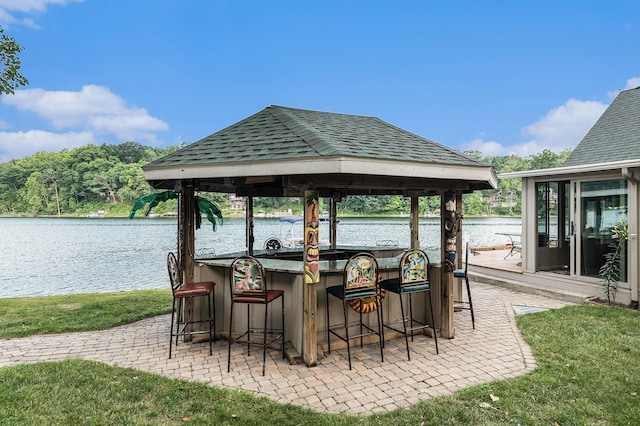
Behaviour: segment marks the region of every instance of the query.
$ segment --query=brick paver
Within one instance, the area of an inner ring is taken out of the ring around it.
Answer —
[[[448,394],[462,388],[498,379],[515,377],[536,368],[535,360],[515,325],[513,306],[544,308],[557,308],[570,304],[562,301],[479,283],[471,283],[476,319],[476,329],[472,330],[469,311],[455,313],[455,339],[439,339],[440,354],[436,355],[432,338],[417,335],[411,346],[411,362],[407,361],[403,338],[386,341],[384,364],[379,361],[379,345],[373,344],[352,350],[353,371],[348,369],[346,349],[336,350],[320,359],[318,367],[308,368],[303,365],[290,365],[277,353],[268,356],[265,378],[261,374],[261,361],[258,350],[246,357],[243,346],[237,345],[233,348],[232,372],[227,374],[227,342],[219,341],[214,344],[213,356],[208,356],[208,344],[178,344],[171,360],[167,359],[169,316],[162,316],[99,332],[83,332],[0,340],[0,367],[43,361],[57,361],[72,358],[82,358],[140,370],[168,377],[207,383],[215,386],[246,390],[281,403],[290,403],[325,412],[348,412],[353,414],[389,411],[414,404],[418,401]]]

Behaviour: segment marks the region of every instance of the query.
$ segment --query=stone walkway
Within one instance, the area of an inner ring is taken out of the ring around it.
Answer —
[[[162,316],[99,332],[84,332],[23,338],[0,341],[0,367],[43,361],[57,361],[72,358],[84,358],[122,367],[128,367],[167,377],[202,382],[215,386],[244,390],[267,397],[279,403],[290,403],[324,412],[346,412],[356,414],[389,411],[410,406],[421,400],[450,394],[458,389],[491,381],[521,375],[535,368],[536,363],[527,344],[523,341],[514,321],[515,307],[520,313],[526,308],[546,309],[563,307],[570,303],[484,284],[472,283],[477,328],[472,330],[469,311],[456,313],[456,333],[454,339],[438,339],[440,354],[436,355],[432,337],[417,336],[411,346],[411,362],[407,361],[403,338],[386,341],[385,361],[381,363],[378,344],[352,348],[353,371],[348,369],[346,349],[336,350],[321,359],[317,367],[309,368],[303,365],[290,365],[275,351],[267,359],[266,377],[261,376],[261,359],[257,356],[245,356],[245,346],[235,345],[231,373],[227,373],[227,342],[223,340],[215,342],[213,356],[208,355],[208,344],[179,344],[171,360],[167,359],[170,316]]]

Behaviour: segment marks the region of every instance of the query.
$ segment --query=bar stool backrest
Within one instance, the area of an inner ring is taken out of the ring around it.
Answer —
[[[344,271],[344,286],[345,296],[351,294],[373,289],[375,290],[377,286],[377,269],[378,267],[376,259],[369,253],[360,253],[351,257],[346,264]]]
[[[174,253],[170,252],[167,258],[167,265],[170,281],[171,288],[173,293],[180,287],[182,283],[182,276],[178,262],[176,257]]]
[[[230,281],[231,292],[232,296],[241,295],[250,295],[258,297],[266,297],[266,285],[264,269],[262,265],[256,258],[249,256],[243,256],[235,259],[231,264]]]
[[[400,265],[400,273],[401,285],[429,282],[428,273],[429,259],[426,253],[419,249],[411,249],[404,252],[401,258]]]

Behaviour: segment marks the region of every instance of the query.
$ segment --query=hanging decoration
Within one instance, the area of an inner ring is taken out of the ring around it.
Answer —
[[[444,260],[444,264],[447,270],[451,272],[455,269],[455,264],[457,248],[457,240],[458,222],[463,216],[456,214],[456,194],[453,192],[447,192],[445,195],[445,208],[444,225],[445,247],[446,256]]]
[[[197,230],[201,227],[202,214],[204,214],[212,225],[214,233],[217,230],[217,226],[223,224],[223,217],[222,212],[216,204],[203,197],[195,196],[195,225]],[[178,198],[178,194],[173,191],[166,191],[162,192],[148,194],[138,198],[133,204],[128,217],[133,220],[137,211],[144,208],[148,204],[144,216],[148,216],[152,209],[162,202]]]

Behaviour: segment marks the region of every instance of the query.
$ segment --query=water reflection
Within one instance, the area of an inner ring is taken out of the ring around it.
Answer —
[[[166,254],[175,249],[176,219],[84,219],[0,218],[0,247],[5,248],[0,259],[0,297],[13,297],[162,288],[167,288]],[[409,246],[409,218],[341,218],[338,230],[338,241],[343,244],[375,246],[377,241],[393,239],[403,247]],[[215,233],[205,224],[196,233],[196,248],[212,248],[218,253],[240,251],[245,249],[245,232],[244,219],[229,218]],[[463,236],[473,246],[504,245],[503,237],[494,234],[498,229],[502,232],[520,232],[520,218],[470,218],[464,220]],[[429,252],[434,261],[438,261],[440,234],[439,218],[421,218],[419,231],[422,247]],[[278,219],[255,218],[255,247],[260,248],[268,237],[279,236],[289,228],[283,230]],[[328,224],[321,223],[321,240],[329,240]],[[302,236],[302,224],[298,233]]]

